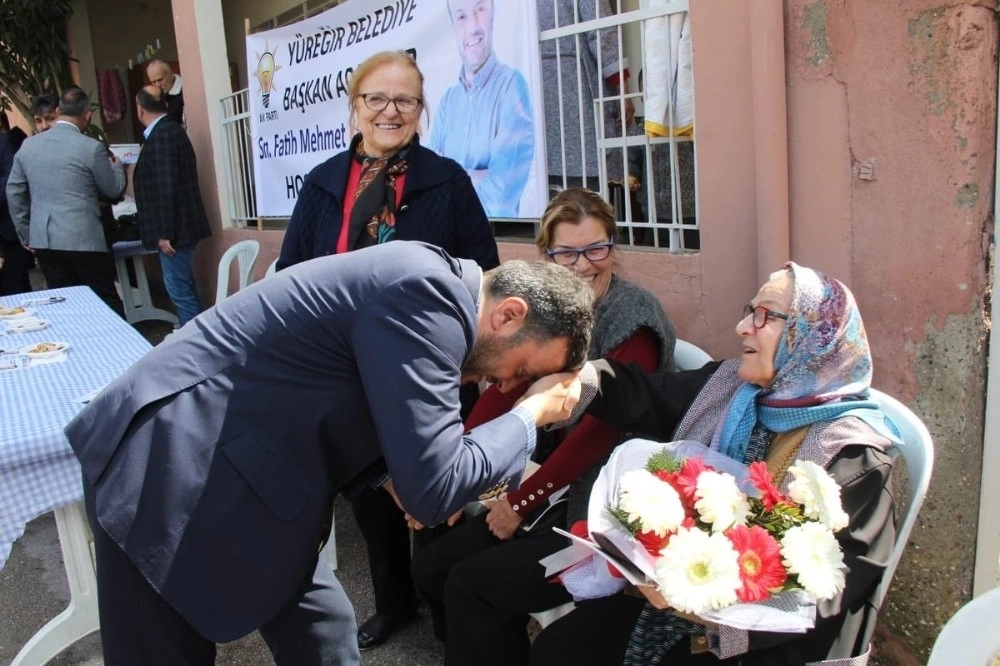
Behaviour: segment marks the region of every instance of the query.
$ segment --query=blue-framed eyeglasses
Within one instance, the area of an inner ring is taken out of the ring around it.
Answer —
[[[752,324],[755,329],[761,329],[770,321],[777,319],[784,320],[788,320],[789,315],[773,310],[761,305],[754,306],[751,304],[745,304],[743,311],[743,320],[748,316],[752,315]]]
[[[575,265],[578,261],[581,255],[585,256],[589,262],[599,262],[608,258],[615,245],[614,240],[608,242],[593,244],[580,249],[570,248],[562,248],[554,250],[547,250],[546,253],[551,260],[560,265],[567,266]]]

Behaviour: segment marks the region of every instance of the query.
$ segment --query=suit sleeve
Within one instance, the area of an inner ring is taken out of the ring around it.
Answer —
[[[108,152],[104,145],[98,141],[94,140],[91,161],[91,170],[99,193],[106,198],[118,202],[126,187],[126,180],[123,165],[119,162],[111,163],[108,158]]]
[[[442,270],[441,277],[432,276],[386,287],[382,295],[364,309],[351,337],[367,399],[375,414],[379,443],[396,492],[407,512],[423,523],[431,525],[439,523],[485,491],[520,478],[530,453],[533,433],[517,413],[509,413],[463,435],[459,396],[461,367],[474,333],[469,331],[471,324],[458,313],[462,286]]]
[[[30,193],[27,181],[19,157],[15,155],[12,168],[6,184],[6,193],[9,212],[17,233],[23,244],[28,245],[30,221]]]

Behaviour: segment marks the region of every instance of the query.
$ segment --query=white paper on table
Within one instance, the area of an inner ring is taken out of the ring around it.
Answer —
[[[61,352],[51,356],[40,358],[31,358],[28,367],[35,367],[35,366],[65,362],[67,360],[67,356],[66,352]]]

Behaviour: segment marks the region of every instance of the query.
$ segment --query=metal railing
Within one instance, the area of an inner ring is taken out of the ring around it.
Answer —
[[[550,26],[542,25],[539,37],[542,56],[544,118],[559,120],[554,131],[546,131],[550,189],[581,185],[597,190],[615,206],[622,244],[682,251],[700,248],[696,203],[697,184],[693,136],[648,137],[638,122],[622,132],[620,118],[626,118],[627,102],[640,103],[644,93],[613,90],[602,81],[617,72],[619,81],[625,81],[625,32],[638,32],[642,54],[647,53],[643,21],[688,11],[688,0],[673,0],[666,4],[616,14],[602,15],[586,20],[580,4],[593,2],[595,7],[607,6],[607,0],[574,0],[572,16],[559,16],[561,0],[551,0]],[[288,217],[258,217],[254,185],[253,142],[250,130],[247,88],[222,99],[226,174],[230,196],[230,216],[238,226],[255,226],[260,229],[284,226]],[[494,229],[498,236],[534,237],[538,219],[495,219]],[[644,56],[639,68],[629,68],[638,80],[647,66]],[[592,92],[594,60],[599,73],[596,94]],[[630,176],[639,184],[634,192],[630,186]],[[540,7],[540,20],[547,8]]]

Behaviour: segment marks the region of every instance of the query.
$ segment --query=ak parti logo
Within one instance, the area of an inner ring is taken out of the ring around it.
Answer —
[[[269,108],[270,95],[274,86],[274,79],[275,73],[282,67],[276,63],[272,48],[271,50],[265,42],[265,51],[261,54],[255,54],[257,61],[257,67],[253,74],[259,85],[262,103],[265,108]]]

